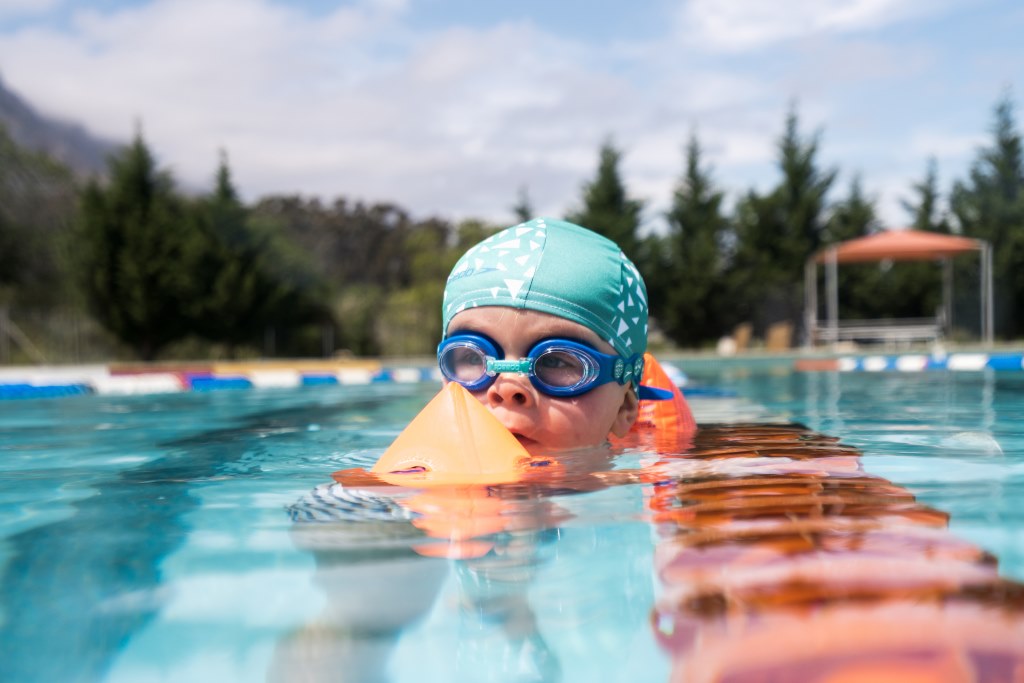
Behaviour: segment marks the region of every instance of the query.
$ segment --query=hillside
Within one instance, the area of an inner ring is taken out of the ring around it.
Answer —
[[[97,138],[85,130],[82,126],[64,122],[44,116],[16,93],[9,89],[0,77],[0,125],[4,126],[12,140],[20,147],[44,153],[68,166],[77,175],[86,176],[105,172],[107,156],[115,151],[119,144]]]

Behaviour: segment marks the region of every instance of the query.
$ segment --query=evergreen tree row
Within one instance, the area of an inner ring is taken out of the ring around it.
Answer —
[[[108,355],[120,355],[124,349],[143,359],[189,355],[323,355],[342,350],[357,355],[429,354],[440,335],[439,312],[445,275],[465,248],[499,227],[476,221],[415,220],[399,206],[337,200],[330,204],[296,196],[268,196],[248,206],[239,199],[223,155],[212,191],[203,197],[186,196],[156,162],[140,135],[111,162],[107,177],[79,185],[67,170],[43,157],[18,149],[0,128],[0,336],[11,336],[15,321],[69,308],[86,311],[109,335]],[[652,316],[670,343],[689,348],[709,345],[745,322],[760,336],[774,323],[801,324],[804,262],[823,246],[879,230],[873,202],[855,176],[842,199],[833,200],[838,171],[819,162],[820,133],[802,133],[796,111],[790,110],[777,143],[778,183],[767,192],[747,191],[727,206],[727,193],[717,185],[695,133],[683,148],[683,167],[661,230],[643,231],[645,203],[630,195],[618,171],[623,154],[610,139],[600,147],[596,176],[583,186],[579,206],[565,217],[615,239],[642,270],[648,285]],[[1024,333],[1024,158],[1009,96],[995,106],[991,142],[979,151],[967,178],[955,181],[944,199],[935,160],[927,160],[924,176],[904,201],[909,227],[982,238],[994,245],[997,335],[1013,339]],[[910,317],[934,314],[941,295],[940,273],[935,263],[862,265],[840,269],[841,318]],[[960,265],[957,282],[968,282],[962,301],[976,295],[977,264]],[[511,209],[514,221],[533,217],[525,186]],[[18,359],[5,338],[0,340],[0,362]],[[36,339],[58,333],[38,326],[29,330]]]
[[[667,231],[641,238],[641,202],[628,197],[618,171],[620,152],[607,142],[601,150],[597,178],[584,187],[584,209],[570,216],[618,241],[640,266],[648,285],[653,316],[671,341],[685,347],[705,346],[747,322],[757,335],[763,335],[773,323],[789,323],[797,335],[801,332],[804,263],[825,245],[866,235],[881,230],[873,199],[864,195],[860,178],[855,175],[844,198],[830,202],[838,170],[824,167],[819,160],[820,133],[802,134],[796,112],[791,110],[777,144],[778,183],[768,192],[747,191],[727,212],[724,191],[717,186],[695,134],[685,148],[684,168],[666,216]],[[901,201],[909,219],[904,227],[984,239],[993,247],[997,335],[1010,340],[1024,335],[1024,163],[1012,103],[1007,95],[995,107],[991,144],[979,150],[967,179],[954,182],[944,209],[935,159],[928,159],[924,178],[911,186],[912,197]],[[940,265],[931,262],[883,263],[840,268],[840,318],[903,318],[936,316],[942,295]],[[977,336],[979,262],[962,256],[956,268],[960,331],[956,335]]]

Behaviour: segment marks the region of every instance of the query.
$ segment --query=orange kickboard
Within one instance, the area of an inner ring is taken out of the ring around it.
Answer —
[[[449,383],[436,395],[400,434],[370,471],[385,483],[414,487],[424,486],[490,484],[518,481],[523,475],[531,456],[516,439],[488,410],[463,387],[456,383]]]

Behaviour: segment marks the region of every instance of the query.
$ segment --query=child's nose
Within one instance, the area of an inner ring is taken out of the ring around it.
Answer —
[[[534,404],[534,389],[527,376],[514,373],[500,373],[488,389],[488,398],[496,405],[507,404],[523,407]]]

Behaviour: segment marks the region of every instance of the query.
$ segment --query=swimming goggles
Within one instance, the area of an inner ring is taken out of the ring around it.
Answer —
[[[581,395],[600,385],[614,381],[621,385],[631,382],[638,387],[639,398],[660,399],[671,397],[671,393],[638,385],[643,371],[643,356],[635,355],[627,358],[602,353],[583,343],[571,339],[551,338],[542,340],[531,348],[526,358],[505,360],[503,351],[497,343],[482,334],[471,332],[456,332],[438,346],[438,361],[441,372],[449,380],[460,384],[470,391],[480,391],[491,385],[500,373],[517,373],[528,376],[532,384],[542,393],[556,397],[572,397]]]

